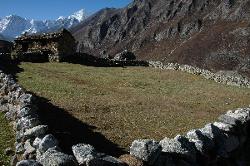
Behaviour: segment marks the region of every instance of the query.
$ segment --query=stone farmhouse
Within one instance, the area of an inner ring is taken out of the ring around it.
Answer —
[[[74,55],[76,51],[76,42],[74,38],[71,34],[70,32],[65,29],[61,30],[61,31],[53,33],[46,33],[39,35],[29,35],[25,34],[15,39],[14,44],[14,48],[12,52],[12,57],[13,59],[17,59],[23,61],[41,61],[60,62],[67,58],[70,56]]]

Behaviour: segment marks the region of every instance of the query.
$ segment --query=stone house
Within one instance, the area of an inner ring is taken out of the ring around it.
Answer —
[[[15,39],[14,44],[14,48],[12,52],[12,58],[17,59],[23,61],[41,61],[60,62],[64,60],[70,56],[74,55],[76,51],[76,42],[74,38],[71,34],[70,32],[65,29],[61,30],[62,31],[51,33],[46,33],[39,35],[33,34],[35,35],[29,35],[25,34]]]

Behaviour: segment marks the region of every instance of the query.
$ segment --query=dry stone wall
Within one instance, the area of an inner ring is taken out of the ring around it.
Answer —
[[[200,129],[194,129],[189,131],[184,135],[178,135],[174,138],[165,138],[159,142],[147,139],[143,140],[135,140],[130,148],[130,154],[144,161],[146,164],[156,166],[201,166],[206,165],[211,166],[218,165],[233,166],[240,165],[242,166],[250,164],[248,158],[250,157],[249,148],[249,132],[250,112],[250,108],[240,108],[233,111],[229,111],[225,114],[219,117],[217,122],[211,123]]]
[[[203,77],[210,80],[214,80],[216,82],[224,84],[236,86],[241,87],[245,87],[250,88],[250,80],[247,78],[235,73],[227,71],[223,71],[215,73],[212,72],[208,70],[202,69],[188,65],[182,65],[175,63],[166,63],[166,64],[159,61],[149,61],[149,66],[152,67],[161,69],[166,70],[175,70],[182,71],[193,74],[202,76]]]
[[[182,136],[178,135],[174,138],[165,138],[159,142],[154,140],[146,139],[135,140],[130,147],[130,155],[120,159],[101,153],[97,152],[93,146],[82,143],[72,146],[72,155],[66,154],[60,149],[58,140],[53,135],[49,133],[49,127],[41,122],[37,113],[38,108],[35,106],[36,97],[26,91],[10,76],[0,71],[0,111],[5,113],[5,116],[12,124],[16,134],[15,152],[10,165],[25,166],[72,166],[76,165],[93,166],[147,166],[170,166],[217,165],[248,165],[247,161],[249,157],[249,134],[250,108],[240,108],[233,111],[229,111],[225,114],[220,116],[217,122],[211,123],[200,129],[195,129],[191,130]]]

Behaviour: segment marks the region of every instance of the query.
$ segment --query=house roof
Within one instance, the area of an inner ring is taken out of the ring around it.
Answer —
[[[56,39],[61,37],[66,33],[71,33],[65,29],[63,29],[57,32],[50,33],[36,34],[29,35],[25,34],[21,36],[16,38],[15,41],[19,41],[34,40],[49,39]]]

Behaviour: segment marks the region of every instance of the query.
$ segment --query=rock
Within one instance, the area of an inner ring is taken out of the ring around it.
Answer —
[[[89,160],[87,160],[86,165],[87,166],[126,166],[126,164],[119,160],[111,156],[110,156],[105,155],[101,157],[99,156],[100,157],[95,157]]]
[[[79,144],[72,146],[72,150],[75,157],[79,164],[86,164],[86,162],[96,157],[97,155],[97,154],[93,146],[86,144]]]
[[[16,166],[16,165],[18,161],[16,153],[14,156],[13,155],[10,162],[10,166]]]
[[[48,130],[48,126],[46,125],[40,125],[35,127],[34,127],[25,131],[24,136],[27,138],[34,137],[38,137],[42,135],[46,134],[47,130]]]
[[[221,137],[223,134],[219,128],[210,123],[206,125],[205,126],[205,127],[200,129],[201,133],[206,136],[213,140],[215,140],[216,137]]]
[[[32,128],[37,126],[40,125],[40,121],[36,118],[31,118],[31,119],[28,117],[24,117],[26,118],[22,118],[17,121],[16,126],[16,130],[24,130]]]
[[[175,162],[173,158],[170,154],[164,153],[162,153],[154,165],[155,166],[176,166]]]
[[[33,142],[33,148],[34,146],[37,150],[39,146],[39,145],[42,140],[42,138],[38,137],[37,136]]]
[[[125,163],[129,166],[145,166],[142,160],[140,160],[133,156],[126,154],[127,155],[123,155],[119,157],[120,160]]]
[[[20,103],[25,104],[31,104],[33,100],[33,98],[32,94],[22,94],[19,98]]]
[[[28,106],[24,107],[17,111],[17,117],[19,118],[23,118],[29,115],[33,115],[35,112],[36,111],[32,110],[33,109],[29,107],[31,106]]]
[[[36,150],[32,145],[31,147],[31,143],[29,139],[27,140],[26,141],[24,145],[25,153],[26,154],[31,154],[35,152]]]
[[[250,109],[246,108],[248,109],[243,109],[241,108],[236,110],[233,112],[234,111],[229,111],[225,114],[232,117],[240,121],[241,123],[242,124],[243,124],[250,120]]]
[[[158,142],[154,141],[155,140],[151,140],[145,139],[147,140],[135,140],[132,144],[130,148],[130,153],[131,155],[136,157],[146,162],[150,165],[153,165],[155,161],[156,161],[160,154],[162,149]]]
[[[32,160],[23,160],[19,162],[15,165],[18,166],[43,166],[37,162],[38,161]]]
[[[38,150],[43,153],[50,148],[52,148],[58,145],[58,141],[57,140],[52,134],[49,134],[45,136],[41,141],[39,145],[39,146]]]
[[[234,127],[232,125],[220,122],[214,122],[213,125],[217,127],[221,130],[225,132],[235,132],[234,129]]]
[[[130,52],[126,50],[124,50],[124,51],[115,55],[113,59],[119,61],[134,60],[136,59],[136,55],[135,57],[134,53]]]
[[[192,130],[188,132],[187,132],[186,136],[189,140],[190,141],[195,143],[196,149],[202,153],[206,153],[213,149],[215,145],[214,146],[214,142],[211,139],[204,135],[202,133],[200,130]]]
[[[230,116],[226,115],[221,115],[221,117],[220,115],[218,119],[220,119],[218,120],[224,123],[229,124],[235,126],[239,124],[240,122],[240,121]]]
[[[4,154],[8,156],[10,156],[14,154],[15,152],[11,149],[13,148],[8,147],[10,148],[6,148],[4,151]]]
[[[225,139],[224,144],[224,145],[226,152],[230,152],[229,153],[233,151],[239,147],[240,143],[238,137],[231,135],[230,135]]]
[[[25,149],[24,150],[24,145],[22,143],[18,143],[15,148],[16,148],[16,154],[20,154],[24,153]]]
[[[39,163],[45,166],[76,166],[78,165],[74,157],[70,155],[65,154],[61,152],[60,152],[54,148],[49,148],[39,159]]]
[[[196,159],[196,153],[194,144],[190,142],[189,141],[188,139],[182,136],[179,135],[174,138],[174,139],[165,138],[159,142],[162,147],[162,152],[167,153],[172,153],[180,157],[190,159],[190,161],[195,161]]]

